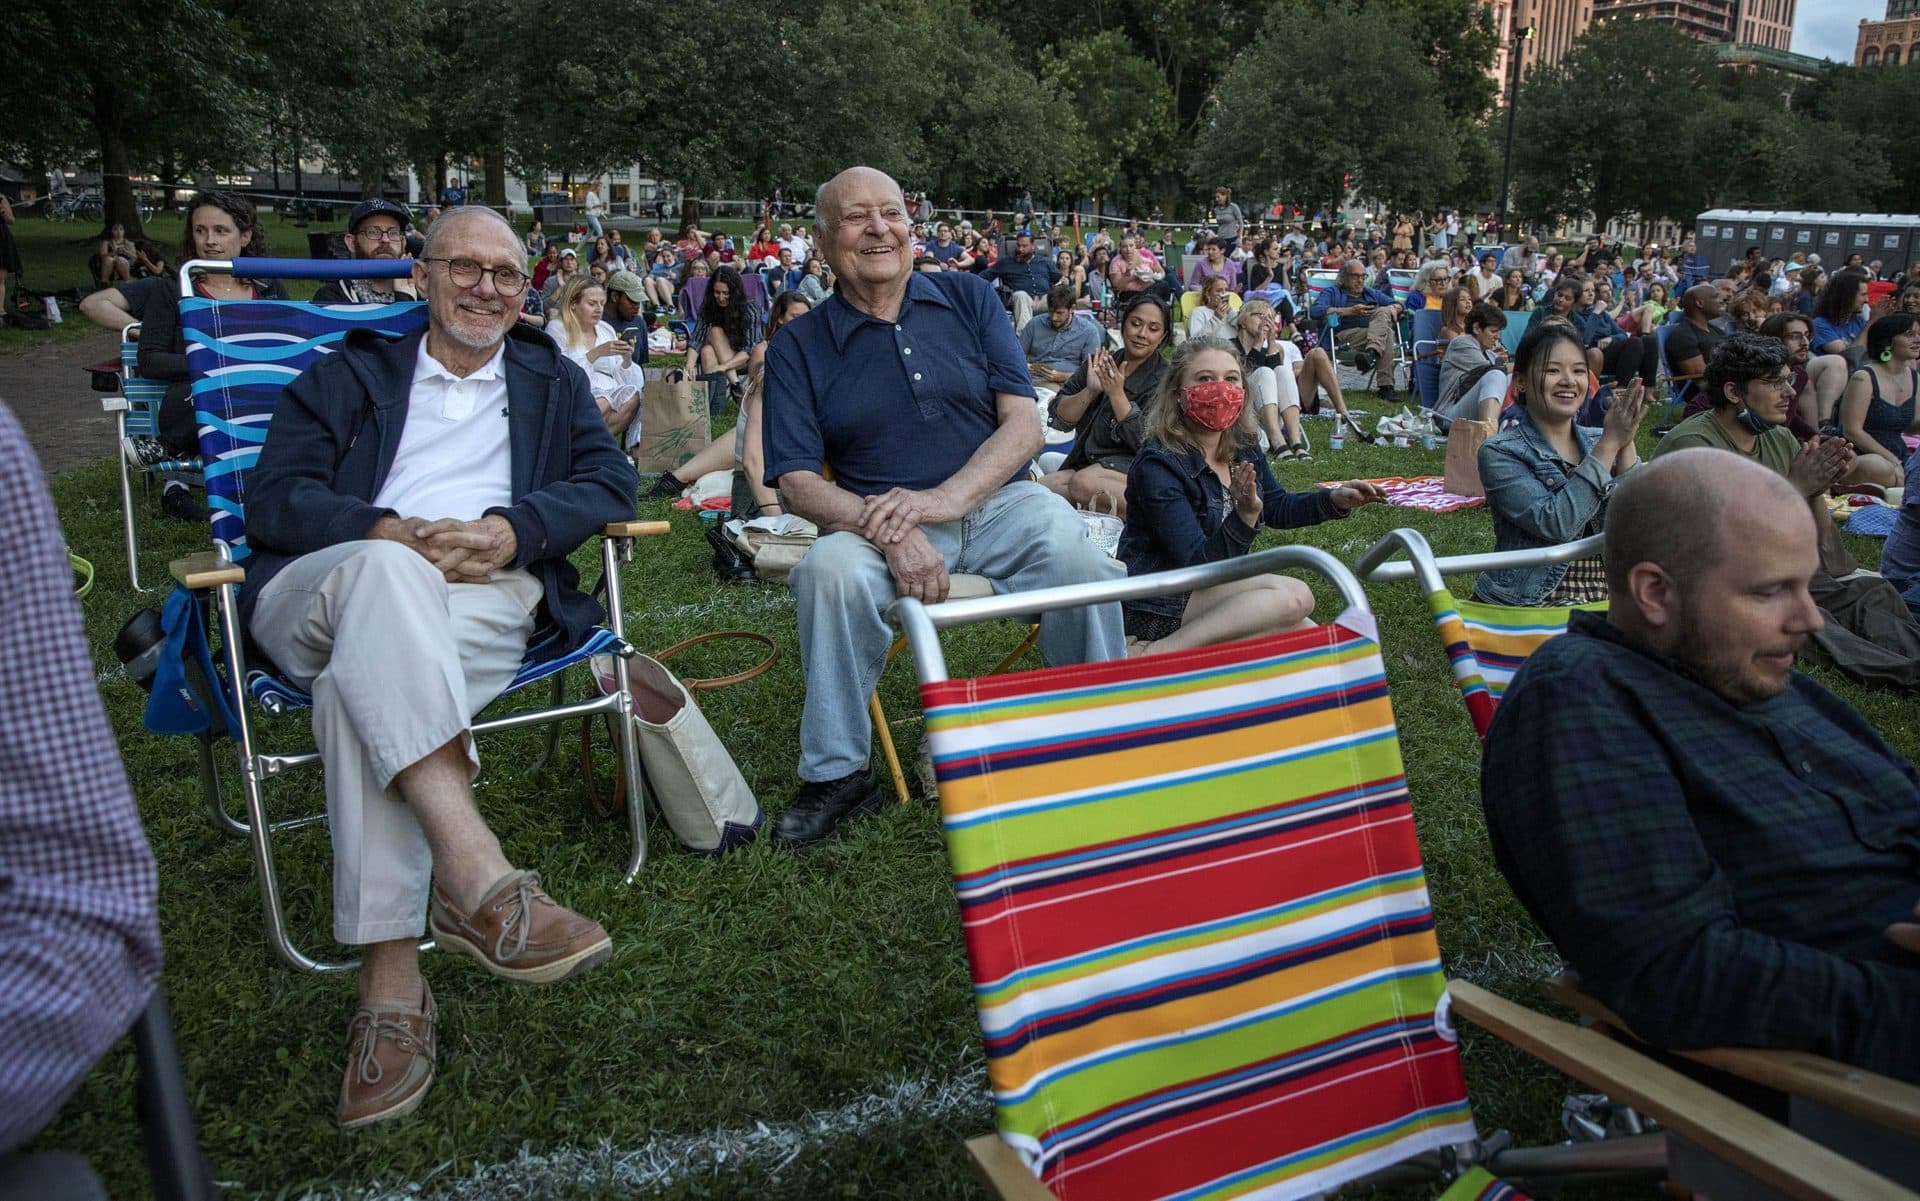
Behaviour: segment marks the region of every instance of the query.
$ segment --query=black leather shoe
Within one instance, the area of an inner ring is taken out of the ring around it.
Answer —
[[[874,771],[869,767],[837,780],[819,783],[803,782],[790,805],[777,819],[774,830],[775,841],[788,846],[805,846],[831,835],[842,822],[878,813],[883,805]]]
[[[160,507],[164,515],[175,520],[190,523],[203,523],[207,521],[207,511],[189,487],[183,484],[171,484],[163,490]]]
[[[751,562],[727,537],[719,525],[708,527],[705,533],[706,540],[714,547],[712,566],[718,581],[725,584],[750,584],[759,581]]]
[[[687,486],[670,472],[663,472],[644,495],[642,499],[678,499]]]

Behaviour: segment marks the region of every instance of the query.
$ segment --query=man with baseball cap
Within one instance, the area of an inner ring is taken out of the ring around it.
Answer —
[[[405,231],[410,216],[404,207],[387,199],[377,197],[361,201],[350,213],[346,241],[352,258],[357,260],[396,259],[403,257],[405,246]],[[345,279],[328,281],[315,293],[314,304],[365,304],[417,299],[411,279]]]
[[[626,336],[629,329],[638,331],[632,342],[634,348],[633,363],[644,364],[649,357],[647,340],[649,329],[645,315],[646,295],[643,280],[635,272],[623,269],[614,272],[608,277],[605,287],[607,301],[604,317],[613,328],[617,336]]]

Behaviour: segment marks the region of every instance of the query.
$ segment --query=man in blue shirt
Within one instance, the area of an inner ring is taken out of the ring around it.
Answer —
[[[945,268],[964,252],[964,248],[953,240],[953,230],[947,222],[938,222],[935,228],[935,238],[925,251]]]
[[[1041,300],[1060,277],[1057,267],[1050,256],[1037,254],[1033,235],[1023,228],[1016,234],[1014,254],[1003,256],[983,274],[986,279],[1000,284],[1007,290],[1011,304],[1014,329],[1023,329],[1032,316],[1036,302]]]
[[[1792,666],[1823,620],[1808,587],[1819,563],[1814,519],[1793,484],[1765,466],[1715,449],[1691,448],[1664,455],[1622,480],[1609,505],[1604,556],[1612,602],[1606,615],[1577,611],[1567,633],[1536,650],[1514,678],[1486,736],[1481,788],[1496,860],[1519,898],[1592,992],[1652,1045],[1678,1050],[1734,1045],[1809,1052],[1920,1083],[1920,923],[1920,775],[1848,705]]]
[[[1331,314],[1340,318],[1334,337],[1342,345],[1365,344],[1374,357],[1373,369],[1376,391],[1384,400],[1392,401],[1395,367],[1393,351],[1396,327],[1402,309],[1388,294],[1366,285],[1366,266],[1357,259],[1350,259],[1341,266],[1336,283],[1320,291],[1311,309],[1313,318],[1324,320]]]
[[[1698,253],[1696,239],[1689,237],[1683,242],[1683,253],[1680,264],[1680,287],[1686,288],[1709,281],[1712,271],[1710,259]]]
[[[800,730],[799,792],[775,825],[776,838],[792,846],[829,835],[842,820],[878,811],[881,797],[868,760],[871,732],[866,711],[893,636],[882,612],[899,596],[936,604],[947,596],[950,572],[979,573],[1009,592],[1116,578],[1125,571],[1089,540],[1084,525],[1066,502],[1027,478],[1028,463],[1044,444],[1033,391],[1017,341],[989,287],[968,272],[914,272],[906,205],[898,184],[878,170],[855,166],[822,185],[815,203],[816,241],[836,277],[836,293],[824,305],[784,325],[768,346],[764,408],[765,483],[779,487],[788,509],[815,523],[823,534],[791,574],[806,687]],[[1116,659],[1125,651],[1119,607],[1112,604],[1049,613],[1041,622],[1039,649],[1050,664]]]
[[[1048,292],[1046,314],[1033,317],[1021,330],[1019,339],[1032,379],[1056,387],[1070,379],[1105,342],[1104,334],[1098,323],[1089,315],[1076,310],[1073,284],[1062,281]]]

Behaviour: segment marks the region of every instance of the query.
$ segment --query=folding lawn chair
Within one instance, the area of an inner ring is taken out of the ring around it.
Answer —
[[[1411,315],[1411,324],[1413,365],[1411,375],[1416,397],[1424,409],[1433,410],[1439,401],[1439,381],[1441,360],[1446,350],[1446,344],[1438,340],[1442,314],[1438,309],[1417,311]]]
[[[1628,1097],[1712,1149],[1763,1159],[1756,1146],[1796,1157],[1781,1175],[1800,1196],[1904,1195],[1878,1178],[1770,1124],[1728,1131],[1752,1115],[1618,1044],[1443,977],[1375,623],[1357,580],[1323,550],[1293,546],[1174,572],[926,607],[903,599],[890,612],[906,632],[919,676],[999,1132],[968,1143],[979,1169],[1003,1198],[1305,1198],[1365,1177],[1449,1178],[1476,1165],[1540,1176],[1623,1170],[1646,1177],[1664,1170],[1665,1135],[1517,1151],[1475,1135],[1449,1013],[1464,1013],[1529,1051]],[[1207,586],[1295,565],[1327,575],[1348,606],[1332,624],[1179,653],[962,680],[948,680],[938,629]],[[1455,1196],[1496,1195],[1476,1175]]]
[[[171,564],[175,580],[192,592],[213,592],[229,699],[238,724],[230,733],[238,749],[247,820],[234,819],[221,803],[210,738],[202,738],[202,765],[210,815],[217,826],[251,841],[273,948],[291,965],[306,971],[349,970],[353,962],[322,962],[297,949],[288,935],[270,834],[324,819],[324,815],[275,822],[267,819],[262,781],[293,767],[319,762],[318,752],[287,754],[257,751],[247,697],[273,715],[311,707],[309,696],[293,684],[248,666],[238,620],[237,595],[248,555],[244,513],[247,475],[257,462],[273,410],[284,387],[353,329],[370,329],[397,336],[419,328],[427,321],[424,302],[330,307],[287,301],[217,301],[191,296],[190,272],[230,273],[251,278],[396,278],[411,270],[411,261],[237,259],[229,261],[195,260],[183,265],[181,312],[207,479],[214,549]],[[509,693],[546,679],[552,684],[552,707],[475,721],[470,728],[477,734],[605,713],[615,715],[615,741],[627,780],[640,781],[637,749],[631,734],[632,702],[625,671],[616,671],[609,695],[563,705],[561,672],[596,655],[632,655],[624,636],[619,564],[630,558],[633,537],[667,533],[666,522],[618,522],[603,529],[602,562],[610,621],[580,645],[554,654],[554,633],[537,631]],[[628,812],[633,848],[624,879],[630,882],[645,861],[644,789],[629,788]]]
[[[710,277],[695,276],[689,278],[679,291],[677,299],[680,313],[690,320],[697,320],[699,312],[705,296]],[[697,353],[696,349],[690,348],[690,353]]]
[[[1502,331],[1501,338],[1502,344],[1510,356],[1516,353],[1526,331],[1527,324],[1531,316],[1530,311],[1505,311],[1507,322]]]
[[[1449,592],[1445,576],[1509,568],[1570,562],[1599,555],[1603,534],[1547,548],[1436,558],[1422,533],[1402,527],[1389,532],[1355,562],[1354,572],[1369,583],[1415,579],[1427,594],[1432,615],[1451,664],[1454,678],[1478,735],[1483,738],[1510,680],[1528,655],[1549,639],[1565,632],[1573,607],[1518,607],[1457,599]],[[1604,612],[1605,601],[1576,607]],[[1400,551],[1407,555],[1404,562],[1389,562]]]
[[[1661,324],[1655,331],[1658,360],[1658,378],[1665,384],[1667,400],[1662,420],[1662,424],[1671,424],[1677,420],[1675,409],[1684,409],[1688,394],[1688,384],[1701,385],[1702,375],[1674,375],[1667,357],[1667,346],[1668,340],[1676,325],[1670,320]]]
[[[119,350],[119,394],[102,398],[102,410],[116,414],[115,459],[119,467],[123,533],[130,585],[137,591],[147,591],[140,583],[138,559],[139,535],[131,480],[135,472],[140,476],[143,496],[155,475],[185,475],[197,478],[201,471],[201,458],[172,459],[135,469],[128,461],[123,448],[128,437],[157,437],[159,409],[168,387],[167,382],[140,377],[137,364],[139,322],[133,322],[123,328]]]

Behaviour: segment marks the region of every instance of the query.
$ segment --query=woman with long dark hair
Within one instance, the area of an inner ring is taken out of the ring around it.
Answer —
[[[1834,274],[1815,299],[1812,315],[1814,323],[1813,343],[1815,353],[1849,355],[1860,343],[1869,321],[1863,310],[1867,283],[1862,275],[1844,269]]]
[[[90,297],[82,312],[97,323],[110,326],[141,322],[137,367],[142,378],[169,381],[158,419],[158,437],[133,436],[124,440],[122,449],[131,464],[141,468],[197,454],[197,431],[179,311],[178,286],[171,277],[162,276],[102,290]],[[182,261],[264,257],[267,253],[266,237],[250,200],[229,190],[208,190],[188,201],[181,250]],[[287,299],[279,281],[255,281],[229,275],[195,272],[192,278],[196,296],[216,300]],[[201,521],[206,515],[183,479],[169,479],[162,492],[161,511],[180,520]]]
[[[1920,319],[1909,313],[1891,313],[1872,322],[1865,330],[1866,365],[1850,377],[1838,409],[1841,430],[1855,448],[1858,462],[1869,459],[1867,481],[1890,487],[1901,485],[1908,455],[1904,439],[1906,433],[1920,433],[1920,366]]]
[[[1589,366],[1583,339],[1572,323],[1551,322],[1526,334],[1514,359],[1519,389],[1519,421],[1485,441],[1479,452],[1479,468],[1493,522],[1496,551],[1532,549],[1573,541],[1601,531],[1612,482],[1639,464],[1635,438],[1645,407],[1645,388],[1637,381],[1616,393],[1601,429],[1575,425],[1574,419],[1589,395]],[[1477,600],[1499,604],[1530,606],[1572,605],[1605,599],[1607,583],[1598,557],[1572,563],[1489,571],[1479,575],[1474,595]]]
[[[1165,372],[1164,352],[1170,333],[1167,309],[1151,294],[1137,293],[1125,302],[1119,315],[1123,349],[1117,359],[1102,347],[1058,391],[1049,406],[1049,421],[1056,429],[1073,430],[1076,436],[1061,468],[1040,480],[1043,485],[1081,507],[1090,506],[1101,492],[1123,516],[1126,474],[1144,438],[1147,410]]]
[[[745,294],[740,273],[732,267],[722,267],[713,276],[700,307],[695,330],[689,344],[697,355],[700,375],[725,374],[730,389],[737,389],[751,358],[751,351],[763,338],[762,321]]]

